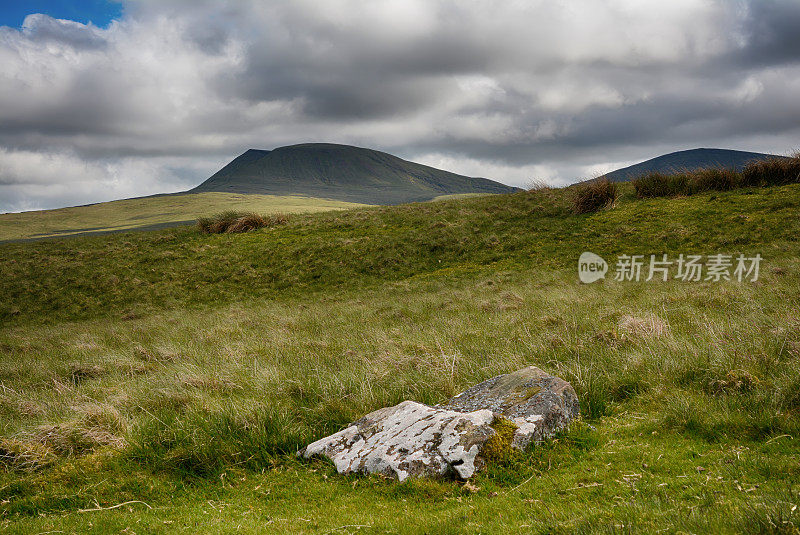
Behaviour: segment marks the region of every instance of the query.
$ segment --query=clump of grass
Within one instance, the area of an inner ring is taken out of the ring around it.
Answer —
[[[554,188],[548,184],[545,180],[535,178],[528,181],[525,186],[525,189],[530,192],[550,191]]]
[[[635,191],[638,198],[668,197],[687,196],[708,191],[726,191],[744,186],[742,175],[733,169],[717,168],[709,168],[692,171],[687,171],[671,174],[655,172],[644,175],[633,180]]]
[[[708,169],[702,169],[689,173],[689,177],[688,182],[690,186],[690,194],[693,194],[708,191],[728,191],[742,186],[741,174],[732,169],[718,168],[710,168]]]
[[[11,438],[0,438],[0,467],[10,470],[19,471],[34,471],[50,465],[55,461],[56,456],[51,449],[42,444],[25,442]]]
[[[40,444],[51,449],[61,455],[78,455],[93,451],[100,447],[109,446],[120,449],[124,446],[125,442],[121,437],[101,427],[93,426],[83,426],[76,422],[68,422],[60,424],[40,426],[33,434],[33,438]]]
[[[261,215],[254,213],[248,213],[232,211],[228,211],[209,217],[199,218],[197,221],[197,227],[200,232],[208,234],[235,233],[247,232],[261,228],[278,226],[286,223],[289,219],[287,215],[283,214]]]
[[[127,425],[125,420],[118,410],[109,405],[86,404],[76,408],[81,414],[80,419],[51,425],[42,425],[29,434],[31,441],[39,444],[60,455],[78,455],[88,453],[103,447],[112,447],[116,449],[121,449],[127,444],[122,435],[127,431]]]
[[[572,201],[573,211],[578,214],[582,214],[596,212],[613,204],[618,197],[617,185],[607,178],[600,178],[576,186],[573,194]]]
[[[740,172],[732,169],[718,168],[711,168],[667,174],[656,172],[646,174],[637,178],[632,181],[638,198],[687,196],[708,191],[726,191],[743,187],[763,187],[787,185],[800,182],[800,155],[789,158],[776,158],[751,162]]]
[[[708,381],[707,390],[712,394],[746,393],[751,391],[760,384],[760,380],[744,370],[730,370],[723,378],[713,378]]]
[[[760,161],[751,162],[742,170],[742,183],[747,186],[759,187],[785,185],[800,182],[800,154],[797,154],[790,158],[776,158]]]
[[[651,315],[643,318],[630,315],[624,315],[620,320],[618,324],[618,328],[622,336],[635,337],[648,339],[661,337],[668,333],[669,329],[669,325],[658,317]]]
[[[657,172],[652,172],[636,178],[632,181],[636,194],[638,198],[668,197],[672,197],[689,194],[690,189],[688,181],[688,176],[685,172],[671,175]]]
[[[708,420],[708,410],[702,410],[708,408],[699,403],[687,392],[675,392],[671,398],[665,401],[664,412],[661,423],[664,428],[675,430],[687,434],[692,434],[709,439],[717,438],[709,429]]]
[[[99,378],[107,374],[106,368],[95,364],[75,363],[70,365],[69,378],[72,383],[76,385],[86,380]]]

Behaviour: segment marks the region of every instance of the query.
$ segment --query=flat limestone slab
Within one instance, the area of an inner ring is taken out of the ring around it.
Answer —
[[[406,401],[394,406],[381,409],[368,414],[344,430],[308,445],[301,453],[306,459],[319,454],[332,459],[339,473],[380,473],[397,477],[400,482],[410,476],[414,477],[444,475],[452,471],[459,477],[465,479],[472,476],[476,470],[476,459],[482,447],[494,433],[491,425],[496,417],[491,411],[481,410],[465,413],[435,408],[411,401]]]
[[[340,474],[361,473],[380,473],[396,477],[400,482],[408,477],[443,476],[453,475],[465,480],[485,466],[486,462],[513,448],[523,450],[532,442],[538,442],[555,434],[579,416],[579,403],[574,390],[568,382],[532,366],[509,374],[497,376],[472,387],[442,404],[433,407],[408,400],[392,407],[383,408],[368,414],[341,431],[312,443],[297,454],[307,458],[319,455],[331,459]]]

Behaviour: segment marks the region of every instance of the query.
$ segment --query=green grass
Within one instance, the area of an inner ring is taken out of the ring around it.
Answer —
[[[59,236],[67,236],[125,230],[184,222],[192,222],[197,218],[228,210],[235,211],[265,213],[307,213],[349,208],[360,206],[354,203],[299,196],[276,196],[272,195],[220,193],[179,194],[138,198],[51,210],[4,214],[0,214],[0,241]]]
[[[26,466],[0,460],[0,530],[14,532],[225,532],[328,533],[691,532],[791,533],[799,524],[800,356],[799,185],[639,201],[625,185],[614,208],[583,216],[571,213],[569,191],[553,190],[294,217],[284,226],[236,235],[202,235],[191,228],[0,245],[3,326],[0,331],[0,434],[8,444],[28,444]],[[340,477],[327,462],[301,462],[292,455],[298,446],[335,430],[369,411],[407,399],[434,404],[483,379],[533,364],[570,380],[578,392],[585,421],[561,437],[491,467],[466,487],[454,481],[393,482],[376,477]],[[671,254],[761,253],[765,259],[758,283],[614,282],[578,284],[575,263],[585,249],[611,260],[618,254]],[[637,329],[637,317],[659,324],[660,329]],[[139,500],[112,510],[83,511]]]

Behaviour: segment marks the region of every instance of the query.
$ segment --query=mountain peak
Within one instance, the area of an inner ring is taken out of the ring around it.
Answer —
[[[371,204],[394,204],[429,200],[442,195],[468,193],[507,193],[518,189],[483,178],[468,177],[405,160],[387,153],[365,148],[331,143],[304,143],[267,150],[249,149],[190,192],[207,192],[256,193],[278,195],[300,195]]]

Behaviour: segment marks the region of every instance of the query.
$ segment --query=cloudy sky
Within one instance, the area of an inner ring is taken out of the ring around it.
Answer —
[[[361,0],[248,0],[221,2],[152,0],[64,2],[21,2],[0,9],[0,212],[47,208],[186,189],[197,184],[247,148],[269,148],[301,142],[324,141],[366,146],[453,171],[520,186],[536,179],[560,185],[674,150],[708,146],[788,154],[800,147],[800,0]]]

